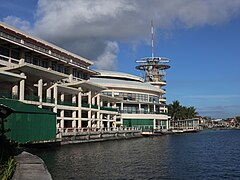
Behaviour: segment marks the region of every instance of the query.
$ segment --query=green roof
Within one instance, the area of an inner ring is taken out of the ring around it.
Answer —
[[[10,99],[0,98],[0,105],[3,105],[13,110],[13,112],[21,113],[42,114],[55,114],[54,112],[44,109],[39,108],[36,106],[24,103],[17,100]]]

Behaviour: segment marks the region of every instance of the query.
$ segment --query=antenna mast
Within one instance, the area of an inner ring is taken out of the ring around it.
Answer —
[[[151,26],[152,40],[152,61],[154,57],[154,31],[153,20],[151,20]]]

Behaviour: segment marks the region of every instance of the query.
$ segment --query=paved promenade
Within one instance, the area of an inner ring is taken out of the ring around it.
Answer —
[[[52,180],[51,174],[48,171],[42,159],[35,155],[33,155],[27,152],[22,152],[21,154],[15,157],[15,159],[17,163],[16,170],[12,179],[15,180]]]

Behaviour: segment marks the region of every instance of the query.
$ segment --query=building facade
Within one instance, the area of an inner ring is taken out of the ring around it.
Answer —
[[[110,127],[115,126],[116,117],[119,113],[116,108],[116,99],[103,95],[100,92],[106,89],[105,87],[89,82],[89,77],[99,73],[90,69],[90,67],[93,63],[85,58],[79,56],[47,42],[20,31],[3,23],[0,23],[0,98],[5,98],[16,99],[25,103],[35,105],[41,108],[47,109],[57,113],[56,126],[63,131],[69,131],[73,128],[94,127],[98,128],[103,127]]]
[[[57,129],[63,132],[70,132],[76,129],[89,128],[108,128],[120,126],[125,126],[129,127],[138,126],[147,126],[162,129],[168,129],[166,100],[162,95],[166,93],[162,86],[166,85],[165,81],[158,82],[154,81],[155,85],[141,78],[131,75],[117,72],[95,71],[90,68],[93,62],[87,59],[63,49],[57,46],[0,22],[0,98],[15,99],[25,103],[34,105],[51,111],[57,113],[56,124]]]

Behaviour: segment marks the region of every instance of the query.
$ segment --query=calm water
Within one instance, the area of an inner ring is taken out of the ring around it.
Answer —
[[[216,131],[204,131],[199,133],[171,135],[149,138],[141,138],[129,140],[112,141],[97,143],[93,143],[74,145],[67,145],[60,148],[56,148],[45,150],[40,150],[34,153],[40,156],[45,162],[54,179],[240,179],[240,130],[220,130]]]

